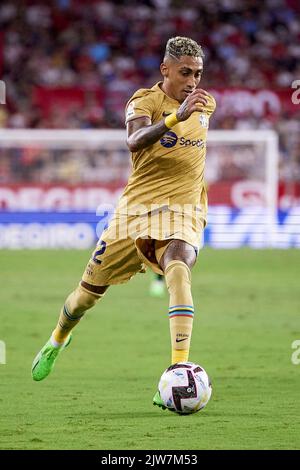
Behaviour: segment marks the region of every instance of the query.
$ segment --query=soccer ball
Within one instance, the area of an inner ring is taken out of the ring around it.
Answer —
[[[200,365],[190,362],[181,362],[172,365],[164,371],[160,379],[158,387],[162,401],[168,410],[183,414],[189,414],[198,412],[206,406],[211,396],[212,388],[210,380],[206,372]]]

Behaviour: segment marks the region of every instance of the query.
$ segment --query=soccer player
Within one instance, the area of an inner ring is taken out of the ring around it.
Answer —
[[[153,297],[163,297],[165,293],[165,286],[164,279],[163,275],[159,274],[155,274],[155,276],[151,282],[149,290],[150,295]]]
[[[50,338],[33,361],[32,370],[33,380],[42,381],[51,371],[58,356],[71,341],[71,331],[88,309],[100,301],[109,286],[127,281],[138,272],[143,272],[146,264],[156,273],[164,275],[169,295],[169,318],[171,342],[171,364],[188,361],[193,321],[194,310],[191,288],[191,269],[196,260],[201,234],[206,222],[207,196],[203,179],[206,148],[206,139],[209,119],[215,108],[215,99],[203,89],[198,88],[203,70],[203,50],[192,38],[175,37],[168,40],[164,58],[160,68],[163,80],[149,89],[140,89],[131,97],[126,107],[127,144],[132,154],[133,170],[110,224],[103,233],[88,263],[79,286],[68,296],[61,310],[57,325]],[[153,399],[154,405],[163,406],[158,391]]]

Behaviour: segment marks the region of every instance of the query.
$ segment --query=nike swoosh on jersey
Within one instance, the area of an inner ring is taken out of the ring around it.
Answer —
[[[165,117],[173,113],[170,111],[164,111],[162,114],[163,117]]]
[[[176,337],[176,342],[181,342],[186,340],[189,338],[177,339]]]

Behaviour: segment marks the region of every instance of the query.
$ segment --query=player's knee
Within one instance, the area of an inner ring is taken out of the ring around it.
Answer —
[[[184,287],[190,288],[191,284],[191,273],[189,267],[184,262],[177,260],[173,260],[168,263],[166,267],[165,272],[166,283],[169,291],[173,288],[176,289],[180,289]]]
[[[181,261],[187,265],[191,269],[194,264],[196,260],[196,254],[195,249],[193,246],[182,240],[172,240],[168,245],[160,259],[159,263],[165,273],[167,267],[169,263],[176,260]]]
[[[84,289],[79,285],[69,296],[66,301],[66,304],[71,314],[74,315],[80,314],[91,308],[96,304],[99,299],[99,296],[89,292]]]

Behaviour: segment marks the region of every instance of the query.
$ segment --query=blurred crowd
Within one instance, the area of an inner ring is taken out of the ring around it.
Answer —
[[[84,149],[51,149],[39,146],[18,148],[0,149],[0,183],[38,183],[49,184],[53,183],[57,184],[61,183],[68,184],[94,183],[111,184],[125,184],[128,178],[130,170],[130,165],[129,152],[123,149],[117,147],[113,150],[101,149],[99,148],[94,150]]]
[[[2,0],[0,7],[0,70],[7,89],[7,105],[0,105],[0,127],[19,128],[124,128],[124,105],[133,92],[140,87],[150,87],[160,79],[159,67],[167,39],[172,36],[187,35],[198,41],[203,47],[205,54],[205,71],[202,85],[205,89],[228,87],[267,88],[277,89],[290,87],[293,80],[300,77],[300,0],[187,0],[183,2],[179,0],[108,1],[52,0],[48,2],[29,0]],[[252,115],[238,116],[233,115],[219,116],[217,112],[210,127],[221,129],[248,128],[252,129],[273,127],[280,132],[281,157],[281,173],[285,178],[300,179],[300,115],[290,116],[279,116],[273,121]],[[40,90],[56,90],[61,89],[84,89],[82,102],[74,101],[73,105],[51,107],[51,95],[39,95]],[[42,107],[47,98],[50,106]]]

